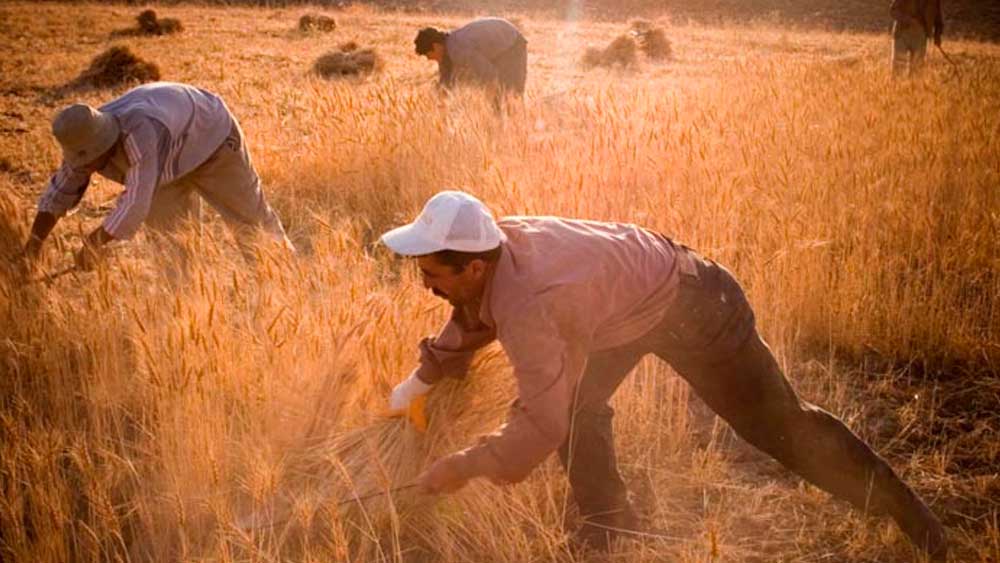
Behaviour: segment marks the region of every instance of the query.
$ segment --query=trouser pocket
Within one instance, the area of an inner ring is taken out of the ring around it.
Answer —
[[[694,361],[716,363],[725,361],[737,353],[754,331],[755,323],[754,314],[740,285],[730,272],[713,261],[707,260],[686,249],[682,249],[694,263],[694,268],[681,269],[677,299],[666,316],[658,333],[660,342],[658,348],[681,361]]]

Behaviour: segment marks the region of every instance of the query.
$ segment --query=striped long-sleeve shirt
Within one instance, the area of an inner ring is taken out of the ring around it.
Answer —
[[[104,220],[103,227],[115,239],[127,239],[132,237],[146,218],[156,190],[190,173],[209,158],[221,145],[231,130],[234,120],[221,98],[209,92],[187,85],[174,83],[154,83],[137,87],[98,109],[114,115],[118,121],[122,132],[121,148],[113,155],[110,162],[99,174],[126,187],[115,208]],[[39,200],[38,209],[61,217],[80,202],[90,183],[90,175],[86,170],[74,168],[64,162],[53,176]]]

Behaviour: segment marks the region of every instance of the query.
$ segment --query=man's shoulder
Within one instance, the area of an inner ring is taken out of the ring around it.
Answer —
[[[473,45],[481,43],[495,43],[499,41],[506,43],[513,37],[521,33],[509,22],[501,18],[480,18],[450,32],[446,41],[449,49],[455,47],[461,48],[467,45]]]
[[[498,17],[482,17],[474,20],[455,30],[453,33],[480,29],[489,29],[493,30],[500,29],[510,29],[516,31],[516,27],[506,19]]]
[[[139,104],[119,113],[115,114],[123,134],[132,137],[138,142],[153,141],[168,132],[165,124],[160,121],[148,107]]]

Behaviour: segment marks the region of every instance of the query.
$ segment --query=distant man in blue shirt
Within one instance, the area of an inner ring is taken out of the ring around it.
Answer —
[[[451,88],[457,83],[472,83],[497,88],[500,94],[515,93],[522,96],[525,86],[527,62],[527,41],[516,27],[503,18],[482,18],[450,32],[444,32],[432,27],[421,29],[414,40],[416,53],[439,63],[440,87]]]

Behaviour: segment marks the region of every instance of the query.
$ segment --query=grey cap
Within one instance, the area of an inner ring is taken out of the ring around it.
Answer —
[[[78,168],[93,162],[113,147],[119,138],[120,128],[116,118],[111,114],[102,112],[85,104],[72,104],[58,113],[52,123],[52,132],[62,147],[64,161],[74,168]]]

